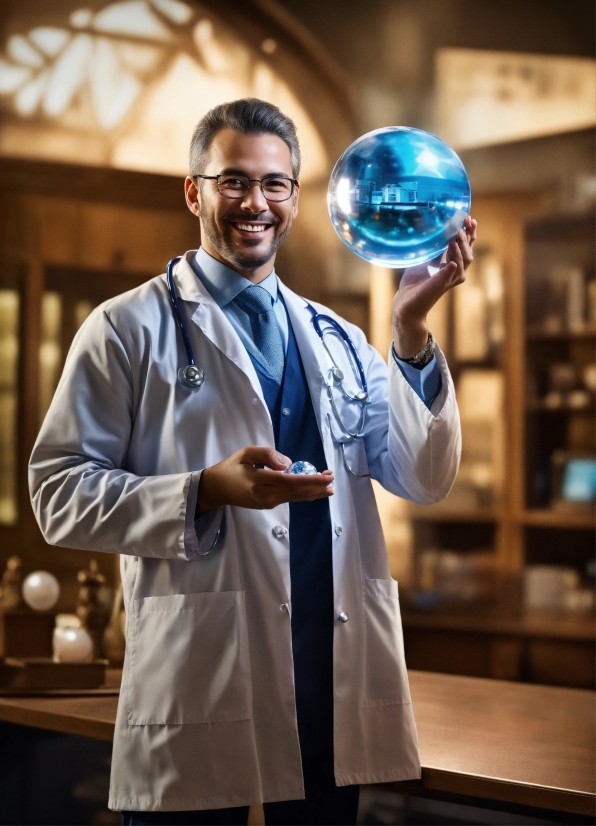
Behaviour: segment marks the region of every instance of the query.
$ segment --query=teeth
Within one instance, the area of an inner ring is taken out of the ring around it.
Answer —
[[[258,232],[263,231],[269,227],[266,225],[242,224],[235,224],[240,230],[252,232]]]

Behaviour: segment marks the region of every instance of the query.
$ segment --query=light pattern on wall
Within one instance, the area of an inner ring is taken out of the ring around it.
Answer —
[[[462,49],[442,49],[437,52],[436,71],[439,135],[457,150],[536,137],[592,127],[596,122],[596,61],[590,59]]]
[[[0,128],[0,153],[178,174],[186,172],[188,145],[194,124],[215,104],[243,96],[256,96],[280,106],[297,124],[303,155],[303,181],[315,179],[327,170],[325,148],[311,119],[286,82],[267,64],[265,55],[275,52],[277,45],[270,37],[262,43],[260,53],[221,25],[196,3],[191,5],[179,0],[122,0],[95,10],[75,7],[62,25],[47,25],[43,20],[22,32],[9,35],[0,59],[0,100],[7,114]],[[25,17],[26,4],[19,11]]]

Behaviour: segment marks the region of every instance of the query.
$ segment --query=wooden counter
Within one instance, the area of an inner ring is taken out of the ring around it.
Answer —
[[[392,784],[395,790],[406,794],[438,796],[453,795],[522,806],[538,807],[587,816],[593,815],[595,803],[594,718],[594,694],[588,691],[539,686],[432,673],[411,671],[410,681],[419,735],[423,772],[421,781]],[[117,696],[82,697],[0,697],[0,720],[110,741],[113,736]]]

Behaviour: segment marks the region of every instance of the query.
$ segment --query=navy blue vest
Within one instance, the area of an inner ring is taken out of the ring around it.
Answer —
[[[313,502],[290,503],[290,554],[292,635],[298,726],[304,776],[307,791],[323,783],[333,783],[333,638],[334,618],[331,525],[328,499],[321,499]],[[293,461],[302,460],[310,462],[321,472],[327,467],[322,443],[303,366],[290,321],[288,316],[288,343],[284,374],[281,387],[274,381],[260,362],[251,355],[273,423],[276,448]]]

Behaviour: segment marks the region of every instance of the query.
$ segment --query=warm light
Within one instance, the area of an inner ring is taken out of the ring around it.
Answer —
[[[71,13],[69,20],[72,26],[76,28],[85,28],[90,25],[93,15],[90,9],[78,9]]]
[[[159,10],[164,15],[176,24],[181,25],[187,23],[191,18],[193,14],[193,10],[187,5],[179,0],[152,0],[153,6]]]
[[[138,79],[128,70],[121,68],[115,46],[107,38],[98,38],[95,43],[93,59],[91,63],[90,81],[93,103],[101,126],[108,129],[118,124],[126,114],[135,101],[141,90],[141,85]]]
[[[29,32],[29,39],[46,55],[50,57],[55,57],[63,48],[69,39],[70,35],[65,29],[50,27],[38,27]]]
[[[115,3],[106,7],[95,15],[93,22],[93,28],[101,32],[119,34],[125,34],[132,37],[139,37],[163,40],[169,40],[171,36],[170,32],[149,7],[145,0],[128,0],[128,2]]]
[[[8,94],[13,92],[21,86],[25,81],[31,77],[31,70],[23,67],[17,67],[10,64],[3,60],[0,60],[0,94]]]
[[[36,78],[25,85],[19,90],[15,97],[15,107],[19,113],[25,116],[30,115],[37,109],[48,82],[50,74],[46,71],[39,74]]]
[[[26,38],[20,35],[14,35],[8,38],[7,47],[7,53],[15,62],[34,68],[38,68],[42,67],[44,62],[42,57],[38,51],[31,44]]]
[[[77,34],[54,65],[47,92],[44,98],[44,110],[47,115],[52,116],[60,115],[69,105],[74,95],[85,80],[85,72],[87,63],[92,52],[93,44],[91,36],[84,34]]]
[[[261,47],[262,51],[266,53],[266,54],[270,54],[274,53],[277,49],[277,43],[274,39],[268,38],[262,42]]]
[[[593,59],[461,49],[440,49],[437,55],[436,67],[439,131],[441,137],[457,149],[507,142],[591,127],[596,123],[596,63]]]

